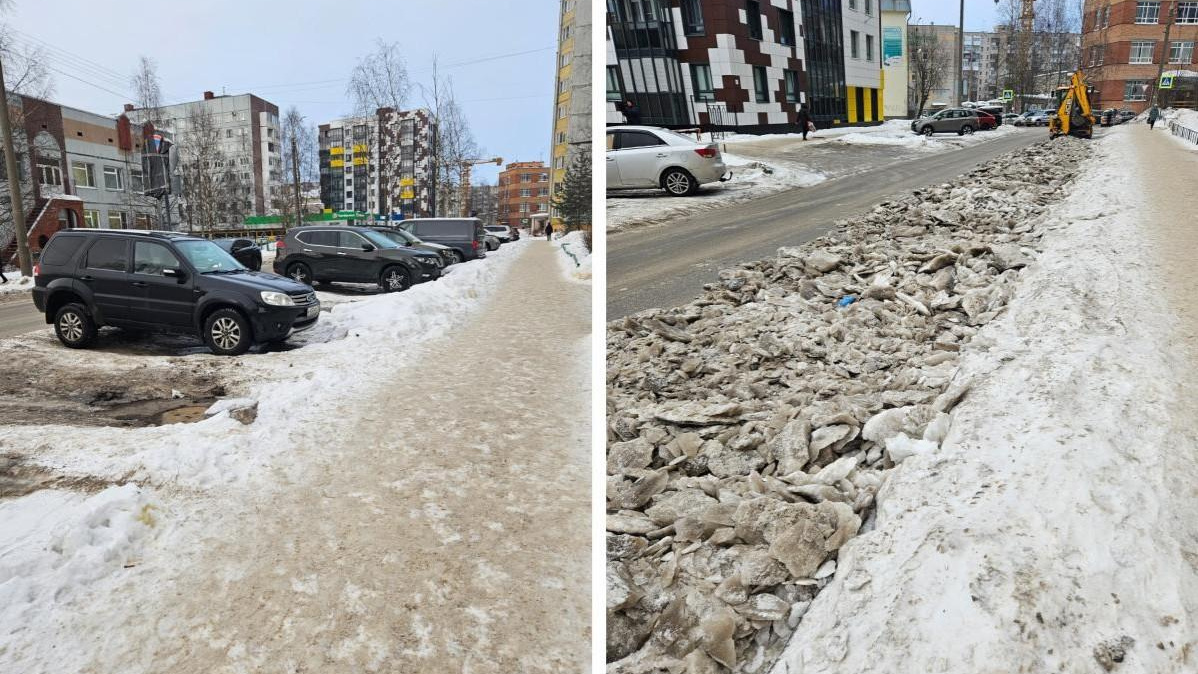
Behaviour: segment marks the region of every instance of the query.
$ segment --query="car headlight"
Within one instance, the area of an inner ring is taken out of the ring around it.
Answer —
[[[439,261],[439,257],[420,257],[419,259],[421,263],[427,266],[431,266],[436,267],[440,265]]]
[[[273,306],[296,306],[294,300],[288,295],[284,293],[268,291],[262,291],[260,294],[262,300],[265,304]]]

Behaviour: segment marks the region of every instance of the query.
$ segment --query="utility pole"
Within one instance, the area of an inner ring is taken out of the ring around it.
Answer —
[[[19,173],[14,147],[12,129],[7,96],[7,91],[3,76],[3,65],[0,61],[0,95],[3,99],[0,109],[0,132],[3,136],[4,155],[11,201],[10,208],[17,245],[19,266],[23,276],[32,276],[32,262],[27,238],[28,234],[25,223]]]
[[[1151,101],[1150,107],[1156,107],[1158,103],[1159,86],[1162,77],[1165,64],[1168,57],[1170,48],[1169,37],[1174,18],[1176,2],[1170,4],[1170,9],[1165,26],[1165,30],[1161,54],[1160,62],[1155,82],[1153,84],[1153,95]]]
[[[291,140],[292,166],[296,219],[296,226],[302,226],[303,222],[301,187],[299,163],[298,146],[296,135],[296,130],[292,129]]]
[[[960,107],[963,101],[962,95],[962,91],[964,87],[963,70],[963,65],[964,45],[963,41],[964,9],[964,0],[960,0],[959,15],[958,38],[957,61],[957,78],[956,97],[955,106]]]

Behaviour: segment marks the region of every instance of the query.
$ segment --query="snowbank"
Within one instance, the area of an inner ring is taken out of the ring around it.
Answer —
[[[908,121],[900,128],[896,126],[880,127],[878,131],[868,133],[858,132],[843,134],[836,138],[837,142],[854,145],[881,145],[896,146],[929,152],[939,152],[960,147],[965,147],[980,144],[996,137],[1024,131],[1007,123],[991,130],[979,131],[967,136],[958,136],[954,134],[939,134],[930,137],[919,135],[911,131]]]
[[[583,232],[573,231],[554,241],[554,245],[558,252],[557,259],[561,266],[563,274],[569,279],[590,284],[592,272],[592,253],[586,246]]]
[[[1196,671],[1198,576],[1194,573],[1198,522],[1193,485],[1198,482],[1198,440],[1189,419],[1173,401],[1186,401],[1185,382],[1194,376],[1173,333],[1175,319],[1154,277],[1152,247],[1138,228],[1142,214],[1152,212],[1135,180],[1129,179],[1135,147],[1130,129],[1120,128],[1093,142],[1098,150],[1068,199],[1045,215],[1045,251],[1025,275],[1006,314],[979,333],[965,350],[956,383],[973,387],[953,413],[951,429],[940,450],[907,458],[889,477],[880,493],[874,530],[851,541],[841,551],[835,577],[811,605],[773,674],[799,674],[897,671],[978,672],[1088,672],[1155,673]]]
[[[1167,109],[1162,111],[1162,115],[1166,123],[1164,124],[1165,130],[1176,143],[1190,151],[1198,151],[1198,143],[1173,134],[1169,128],[1167,122],[1173,122],[1193,132],[1198,134],[1198,110],[1182,109]]]
[[[9,283],[0,284],[0,296],[21,293],[27,293],[34,287],[34,280],[32,277],[20,276],[19,272],[13,273],[10,272],[5,275],[9,278]]]

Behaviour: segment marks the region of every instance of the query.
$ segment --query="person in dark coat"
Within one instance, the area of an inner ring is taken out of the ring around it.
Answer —
[[[1150,128],[1150,130],[1153,129],[1155,123],[1160,117],[1158,108],[1154,105],[1150,110],[1148,116],[1148,121]]]
[[[639,108],[630,99],[624,102],[622,111],[625,117],[627,124],[632,125],[641,125],[641,114]]]
[[[807,140],[807,136],[811,120],[806,104],[801,104],[798,113],[798,123],[800,127],[802,135],[804,141]]]
[[[552,237],[553,229],[552,225],[546,222],[545,231],[546,241],[551,241]]]
[[[3,270],[4,264],[0,262],[0,283],[7,283],[8,281],[7,277],[4,274]]]

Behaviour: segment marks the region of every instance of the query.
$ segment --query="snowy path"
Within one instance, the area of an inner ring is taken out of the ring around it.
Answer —
[[[871,671],[915,672],[1168,674],[1198,671],[1198,446],[1194,386],[1198,378],[1198,359],[1177,344],[1195,341],[1194,274],[1191,266],[1197,222],[1186,202],[1198,162],[1142,127],[1114,129],[1095,142],[1094,167],[1078,180],[1073,195],[1048,213],[1043,254],[1027,271],[1006,314],[981,332],[964,352],[958,379],[974,387],[954,412],[950,432],[939,452],[908,460],[892,472],[878,498],[876,528],[843,547],[835,577],[804,617],[773,674],[843,674]]]
[[[267,672],[585,672],[590,655],[589,402],[589,287],[564,279],[549,245],[531,241],[484,308],[460,328],[422,348],[416,361],[390,380],[337,401],[329,413],[306,419],[304,408],[292,410],[297,424],[314,425],[317,443],[276,460],[274,490],[199,497],[195,510],[159,543],[180,542],[179,551],[160,551],[141,566],[176,565],[173,579],[153,578],[159,597],[141,606],[94,605],[80,614],[57,616],[61,651],[88,660],[81,671],[202,673]],[[347,379],[370,377],[372,352],[363,352],[360,369],[342,373]],[[338,391],[325,389],[311,395],[336,400]],[[41,672],[58,671],[53,662],[41,661]],[[190,540],[198,528],[207,541]]]

